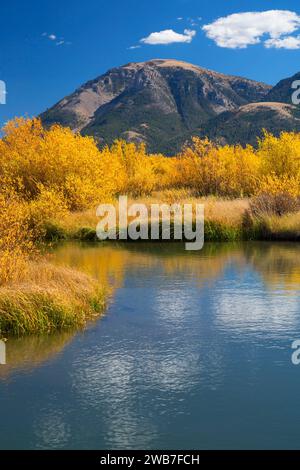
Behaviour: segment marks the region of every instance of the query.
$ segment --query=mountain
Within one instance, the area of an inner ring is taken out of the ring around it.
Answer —
[[[293,82],[299,80],[300,80],[300,73],[298,73],[293,76],[282,80],[275,86],[270,90],[265,99],[270,102],[281,102],[285,103],[292,104],[292,95],[294,91],[292,87]]]
[[[175,60],[156,59],[147,62],[131,63],[112,69],[94,80],[87,82],[70,95],[60,101],[41,115],[43,123],[47,126],[56,123],[68,126],[84,135],[93,135],[99,144],[112,143],[117,137],[136,142],[146,142],[149,152],[160,152],[171,155],[179,151],[184,143],[194,135],[209,138],[221,144],[255,144],[265,129],[277,135],[283,130],[300,132],[300,107],[292,105],[292,82],[300,79],[300,73],[281,81],[274,87],[244,78],[217,73],[191,64]]]
[[[130,141],[145,142],[150,151],[171,154],[176,152],[191,135],[205,131],[209,134],[219,136],[216,127],[219,123],[226,128],[223,132],[224,136],[240,114],[244,115],[248,104],[263,101],[271,90],[269,85],[238,77],[225,75],[180,61],[158,59],[140,63],[130,63],[121,67],[114,68],[94,80],[87,82],[70,95],[60,101],[41,115],[43,123],[47,126],[56,123],[68,126],[84,135],[93,135],[99,143],[110,143],[117,138],[124,138]],[[239,132],[235,132],[237,139]]]
[[[206,136],[212,140],[222,144],[234,144],[239,143],[256,145],[258,137],[262,137],[264,128],[275,135],[278,135],[282,130],[289,131],[296,131],[300,132],[300,108],[289,104],[274,102],[262,102],[260,103],[253,103],[242,106],[235,110],[222,113],[217,117],[208,122],[202,129],[195,132],[195,135]]]

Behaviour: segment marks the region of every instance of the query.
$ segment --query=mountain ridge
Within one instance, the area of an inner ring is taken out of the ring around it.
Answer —
[[[41,114],[41,119],[46,126],[56,123],[69,126],[75,131],[79,131],[84,135],[93,135],[100,144],[110,143],[117,138],[124,138],[129,141],[146,143],[150,152],[162,152],[170,155],[177,152],[189,137],[193,135],[207,136],[217,141],[246,144],[245,136],[251,134],[251,143],[253,143],[253,131],[260,133],[260,121],[268,127],[270,116],[272,120],[272,128],[276,133],[281,125],[289,129],[300,129],[296,110],[289,110],[282,120],[283,107],[272,108],[270,104],[266,107],[249,108],[248,117],[255,121],[255,113],[259,119],[252,128],[247,119],[247,105],[264,102],[276,102],[272,97],[272,91],[275,87],[239,76],[227,75],[174,59],[153,59],[145,62],[131,62],[120,67],[114,67],[93,80],[88,81],[69,95]],[[245,127],[250,129],[247,135]],[[241,119],[237,121],[239,112]]]

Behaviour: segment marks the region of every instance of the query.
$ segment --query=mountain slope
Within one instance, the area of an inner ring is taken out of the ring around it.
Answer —
[[[232,112],[247,104],[264,100],[271,87],[261,83],[239,77],[228,76],[180,61],[159,59],[141,63],[131,63],[124,66],[112,69],[105,74],[92,81],[88,82],[41,115],[42,120],[46,126],[56,122],[88,135],[93,135],[101,143],[110,143],[115,139],[121,137],[131,141],[146,142],[150,151],[158,151],[171,154],[179,150],[188,135],[193,134],[196,129],[205,128],[208,121],[213,128],[212,120],[225,112]]]
[[[292,87],[292,83],[295,81],[300,80],[300,73],[298,73],[293,76],[282,80],[275,86],[270,90],[265,99],[266,101],[273,102],[280,102],[285,103],[292,104],[292,95],[295,90]]]
[[[236,110],[225,112],[209,122],[201,129],[196,133],[202,137],[207,136],[212,140],[216,141],[221,144],[235,144],[239,143],[257,145],[257,137],[263,137],[263,128],[277,136],[283,130],[300,132],[300,108],[289,104],[273,102],[262,102],[260,103],[254,103],[242,106]]]

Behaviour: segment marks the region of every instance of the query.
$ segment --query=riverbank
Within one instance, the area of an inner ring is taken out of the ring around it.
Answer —
[[[221,199],[212,197],[202,198],[193,197],[190,192],[181,190],[155,192],[149,197],[135,199],[129,198],[127,204],[138,203],[144,203],[149,210],[151,204],[171,204],[178,203],[182,205],[187,203],[192,204],[204,204],[205,212],[205,241],[210,242],[243,241],[300,241],[300,211],[289,212],[289,207],[286,213],[279,215],[266,207],[256,209],[257,202],[248,198],[230,199]],[[97,241],[96,227],[99,220],[96,215],[96,208],[84,211],[70,212],[64,218],[59,220],[52,219],[45,227],[45,238],[49,241],[68,240]],[[173,233],[171,223],[171,239]]]
[[[5,284],[0,287],[0,337],[7,335],[45,334],[68,329],[80,329],[85,327],[87,322],[102,314],[105,308],[107,292],[97,281],[90,276],[74,269],[54,265],[44,260],[38,261],[28,261],[26,268],[21,277]]]

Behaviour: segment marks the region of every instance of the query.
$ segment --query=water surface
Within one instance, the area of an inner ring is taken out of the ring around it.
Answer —
[[[300,448],[299,419],[300,366],[294,366],[291,361],[291,342],[300,337],[300,245],[260,243],[238,245],[208,244],[202,252],[186,252],[181,244],[107,243],[94,245],[68,244],[59,246],[52,255],[55,262],[81,268],[112,286],[112,297],[106,314],[85,331],[78,333],[67,332],[45,337],[10,339],[6,344],[8,365],[0,365],[0,448],[5,449],[133,449],[137,448],[160,449]]]

